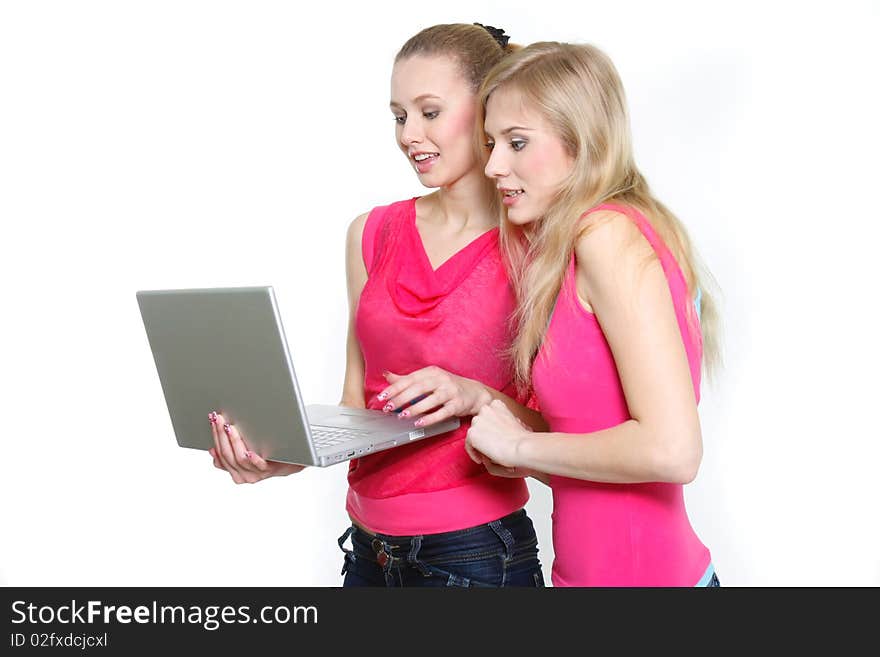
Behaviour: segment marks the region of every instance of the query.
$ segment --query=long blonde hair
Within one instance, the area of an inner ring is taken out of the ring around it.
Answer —
[[[624,89],[612,61],[595,46],[539,41],[503,59],[488,73],[479,92],[484,119],[488,96],[501,87],[518,91],[550,123],[574,160],[574,167],[544,217],[524,230],[502,218],[501,240],[519,302],[513,320],[516,335],[510,351],[518,385],[522,391],[530,385],[532,364],[544,338],[572,251],[582,230],[580,218],[585,211],[607,201],[634,206],[645,215],[678,262],[692,297],[699,289],[701,297],[700,326],[703,338],[703,362],[710,375],[721,362],[718,342],[719,318],[713,295],[714,281],[702,264],[681,221],[652,195],[647,183],[635,165]],[[692,309],[688,316],[695,321]]]

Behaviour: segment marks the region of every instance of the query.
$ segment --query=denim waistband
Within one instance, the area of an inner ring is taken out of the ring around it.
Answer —
[[[505,560],[513,559],[515,551],[534,549],[536,542],[533,525],[523,508],[500,519],[479,526],[448,532],[411,536],[394,536],[372,533],[352,524],[338,540],[339,546],[343,552],[377,563],[385,569],[406,563],[431,562],[432,558],[453,553],[460,559],[484,557],[487,549],[501,552]],[[343,544],[350,535],[353,550],[347,550]]]
[[[417,538],[422,538],[422,544],[429,542],[441,542],[465,536],[474,532],[483,530],[493,523],[488,523],[454,531],[429,534],[402,536],[373,533],[359,525],[353,525],[354,531],[370,540],[378,539],[387,542],[402,545],[409,545]],[[520,521],[526,514],[525,509],[520,509],[495,521],[507,525]]]

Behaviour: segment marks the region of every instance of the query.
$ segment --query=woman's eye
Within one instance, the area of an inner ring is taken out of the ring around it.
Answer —
[[[434,119],[439,115],[439,111],[432,111],[428,112],[424,112],[423,115],[425,118],[430,120]]]
[[[495,144],[494,142],[486,142],[484,145],[487,149],[491,151],[494,148]]]
[[[403,125],[406,121],[406,117],[404,116],[398,116],[396,115],[392,118],[394,118],[395,123],[399,125]]]
[[[522,140],[511,140],[511,148],[515,151],[519,151],[523,149],[526,145],[526,141]]]

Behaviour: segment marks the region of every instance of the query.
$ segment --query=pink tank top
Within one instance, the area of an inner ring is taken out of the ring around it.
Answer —
[[[600,483],[553,476],[551,480],[554,501],[553,536],[555,555],[551,578],[555,586],[695,586],[710,564],[710,553],[693,531],[685,508],[682,485],[666,483],[621,484]],[[583,308],[577,296],[575,258],[573,254],[542,346],[532,370],[535,395],[552,432],[587,434],[612,427],[631,419],[611,350],[595,316]],[[695,393],[699,400],[702,337],[682,272],[673,257],[645,217],[633,207],[604,204],[589,211],[612,210],[626,215],[634,221],[659,257],[669,285],[692,376]]]
[[[501,354],[511,341],[509,318],[515,302],[499,248],[497,227],[478,237],[434,270],[424,249],[416,224],[416,198],[373,209],[365,225],[362,242],[368,277],[356,310],[356,334],[365,360],[365,400],[368,408],[381,409],[384,404],[376,396],[389,385],[382,375],[383,369],[405,375],[430,364],[480,382],[514,397],[511,369]],[[393,535],[417,535],[458,530],[493,521],[521,508],[529,498],[525,480],[494,477],[468,457],[463,445],[470,419],[462,418],[461,427],[455,431],[351,461],[347,510],[357,522],[374,532]]]

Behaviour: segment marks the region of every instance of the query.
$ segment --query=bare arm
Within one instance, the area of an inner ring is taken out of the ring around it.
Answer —
[[[548,486],[550,486],[550,475],[546,473],[540,472],[531,472],[530,476]]]
[[[687,483],[695,478],[702,455],[702,439],[690,371],[664,272],[650,245],[627,217],[611,212],[592,217],[593,229],[576,244],[579,293],[598,319],[615,359],[631,418],[618,426],[587,434],[534,433],[522,431],[505,441],[502,434],[514,428],[505,418],[506,409],[494,404],[478,417],[477,429],[469,439],[475,447],[501,464],[591,481],[617,483],[662,482]]]
[[[543,432],[548,430],[548,425],[541,414],[534,410],[520,403],[506,395],[494,389],[484,386],[490,396],[486,404],[496,399],[504,403],[514,416],[532,430],[538,432]],[[545,483],[549,482],[541,479]]]
[[[365,408],[364,391],[364,379],[365,373],[363,356],[355,334],[355,316],[360,295],[367,280],[367,273],[362,254],[362,236],[368,212],[357,217],[348,228],[346,242],[346,275],[349,306],[349,317],[346,348],[346,364],[342,395],[340,405],[358,408]]]

